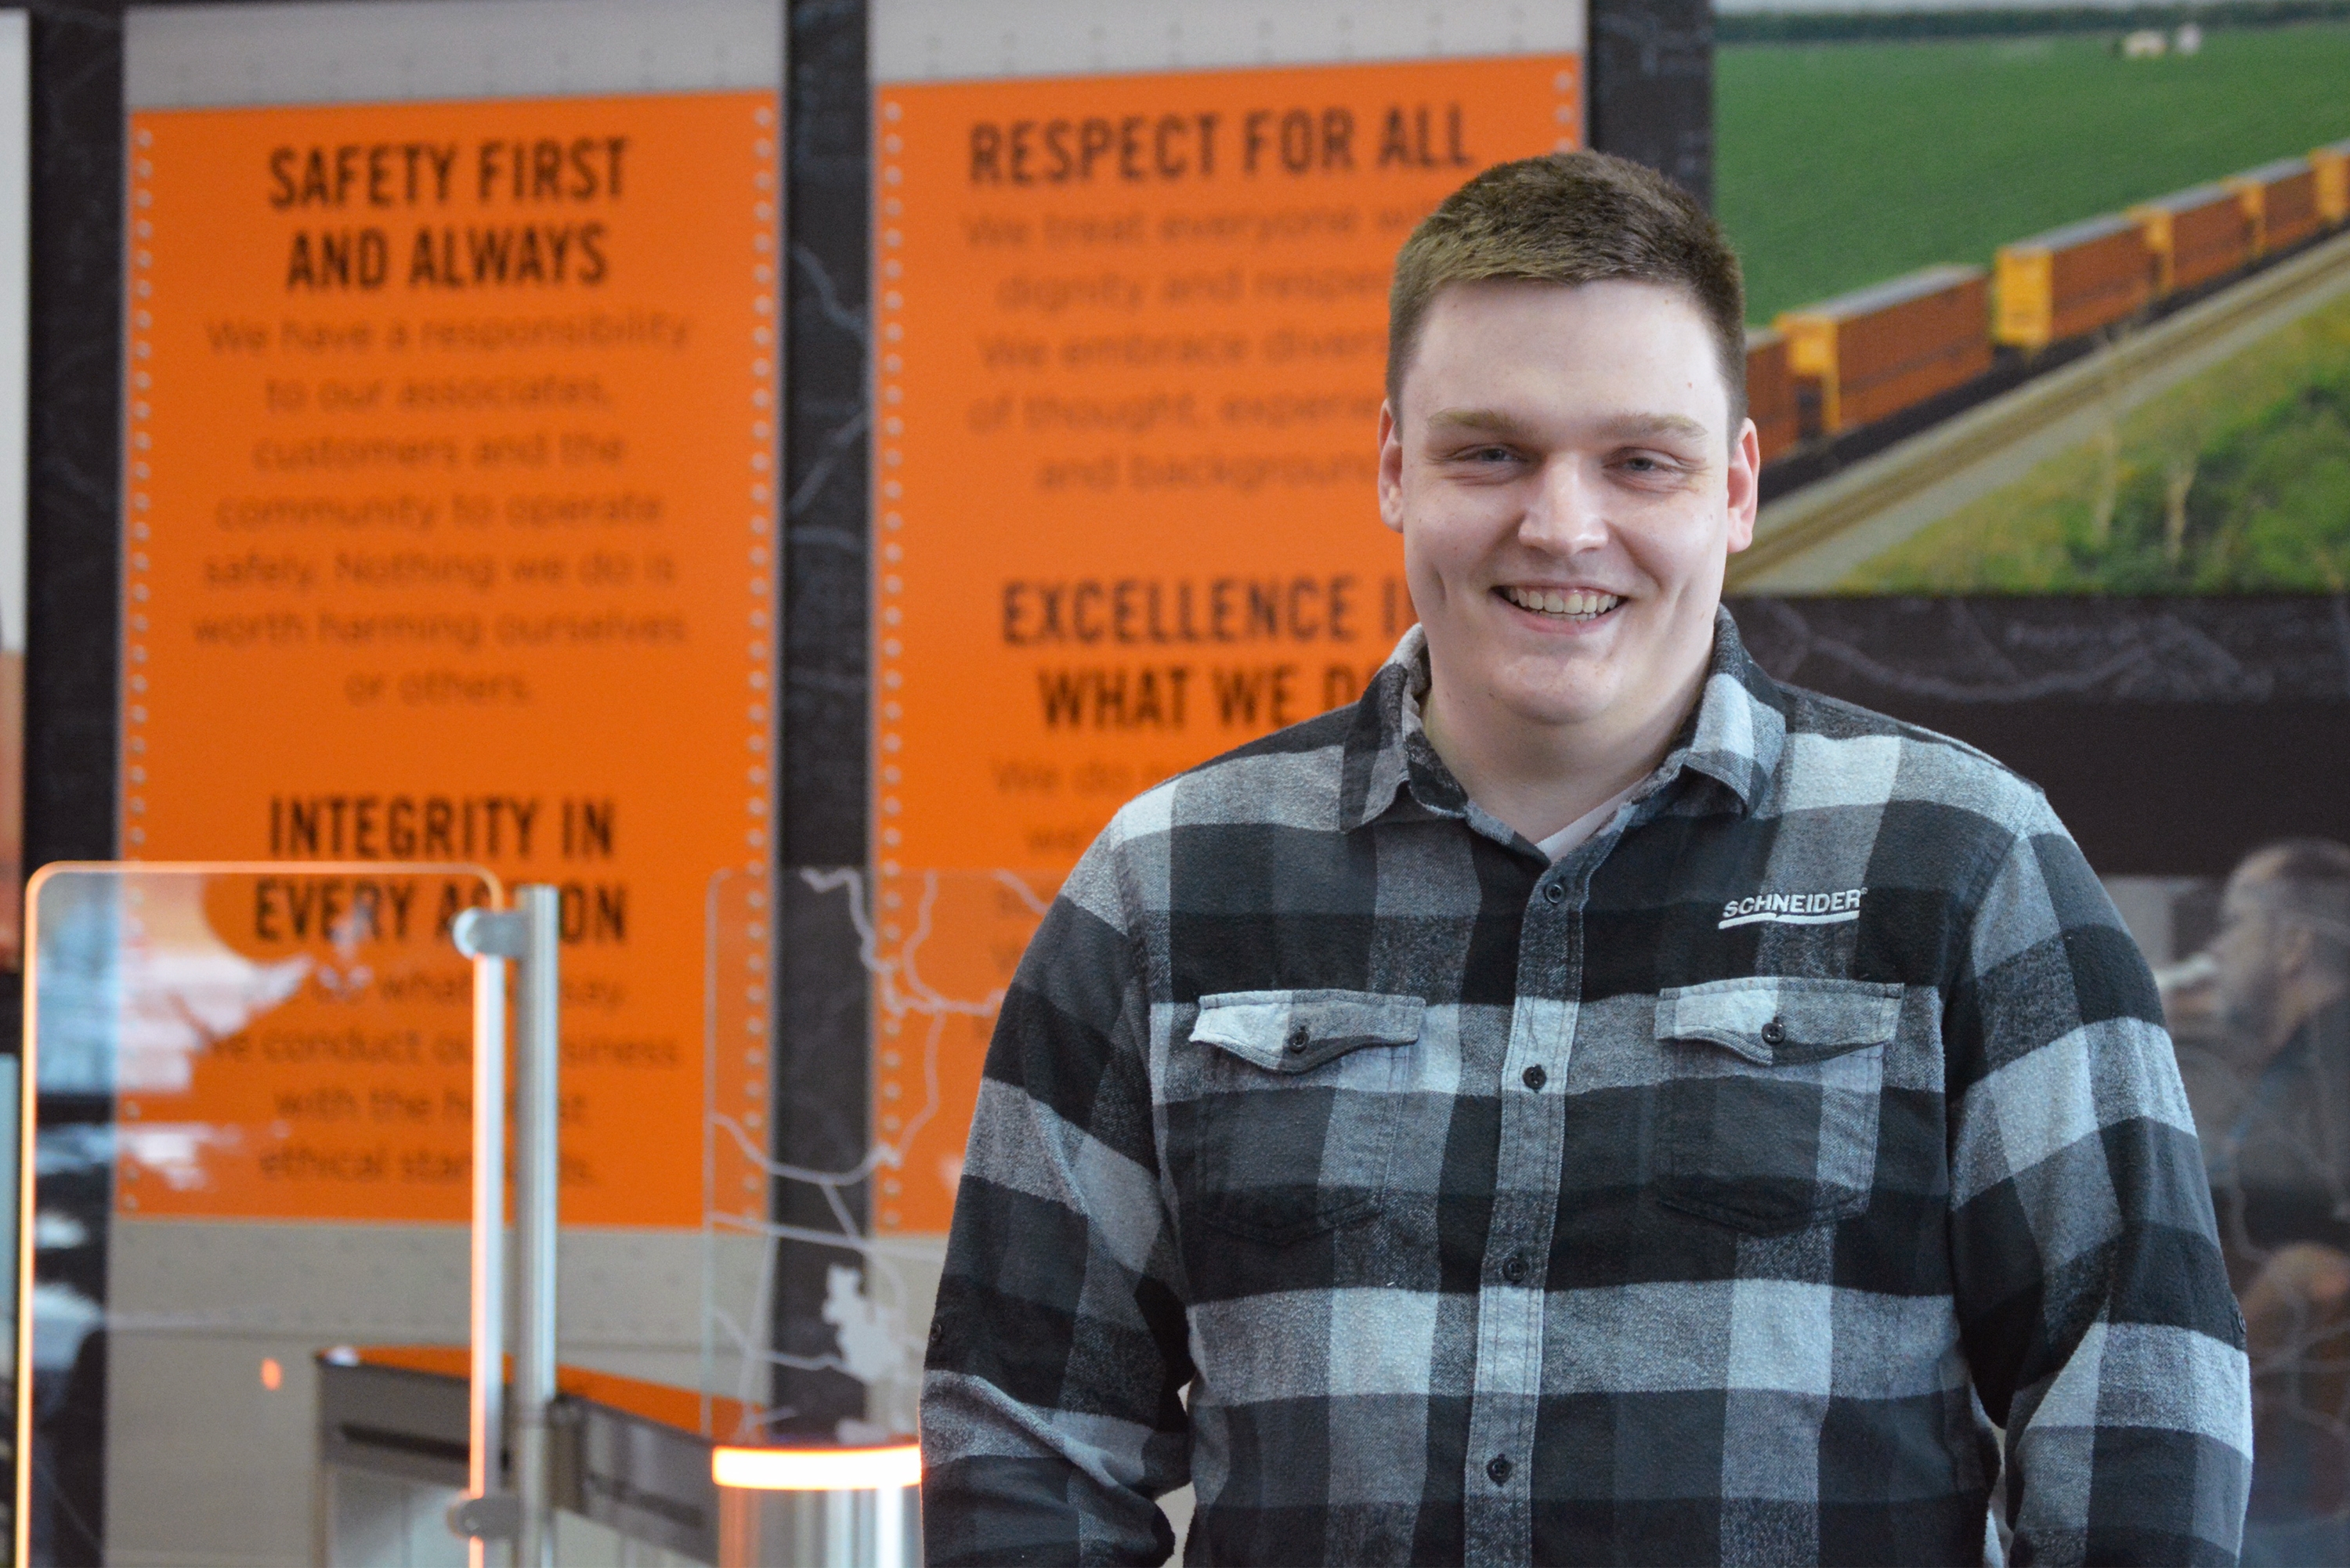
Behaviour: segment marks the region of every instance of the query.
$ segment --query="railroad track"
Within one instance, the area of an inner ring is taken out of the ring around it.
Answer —
[[[2114,342],[1763,508],[1752,547],[1730,559],[1726,592],[1812,591],[1827,587],[1824,574],[1801,571],[1804,558],[1835,545],[1866,525],[1987,463],[1991,464],[2077,416],[2130,407],[2189,374],[2245,329],[2280,324],[2350,287],[2350,234],[2344,233],[2263,270],[2170,317],[2116,338]],[[2132,388],[2149,379],[2160,383],[2131,397]]]

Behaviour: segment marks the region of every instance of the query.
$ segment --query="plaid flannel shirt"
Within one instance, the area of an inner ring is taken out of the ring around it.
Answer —
[[[1358,703],[1270,736],[1156,787],[1124,808],[1068,879],[1007,994],[987,1061],[931,1339],[923,1405],[925,1536],[933,1563],[1158,1563],[1174,1543],[1155,1500],[1189,1479],[1197,1490],[1187,1562],[1955,1563],[1998,1557],[1997,1497],[2017,1563],[2233,1563],[2251,1469],[2246,1356],[2187,1106],[2147,969],[2079,852],[2036,788],[1961,744],[1771,680],[1749,659],[1725,612],[1699,707],[1663,763],[1611,825],[1557,864],[1466,797],[1417,727],[1425,645],[1411,632]]]

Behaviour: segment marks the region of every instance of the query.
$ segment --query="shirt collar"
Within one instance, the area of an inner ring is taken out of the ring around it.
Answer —
[[[1357,703],[1345,748],[1342,809],[1347,831],[1413,806],[1425,815],[1483,818],[1425,737],[1419,710],[1430,679],[1424,629],[1415,624],[1402,637]],[[1698,705],[1642,794],[1649,793],[1687,770],[1714,779],[1734,797],[1741,811],[1752,811],[1763,796],[1784,746],[1783,701],[1779,687],[1748,655],[1729,611],[1717,607],[1713,651]]]

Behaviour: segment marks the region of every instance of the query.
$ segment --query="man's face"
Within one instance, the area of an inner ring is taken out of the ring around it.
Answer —
[[[1403,535],[1407,579],[1447,701],[1495,721],[1628,735],[1687,700],[1708,659],[1728,554],[1752,541],[1758,454],[1753,424],[1730,430],[1728,394],[1705,317],[1684,292],[1655,284],[1614,280],[1577,286],[1501,280],[1448,286],[1432,302],[1395,406],[1382,409],[1380,487],[1383,520]]]

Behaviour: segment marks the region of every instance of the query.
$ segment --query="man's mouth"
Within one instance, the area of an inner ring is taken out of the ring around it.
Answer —
[[[1623,601],[1621,596],[1580,589],[1555,589],[1505,586],[1496,590],[1508,601],[1523,609],[1561,619],[1588,623],[1617,608]]]

